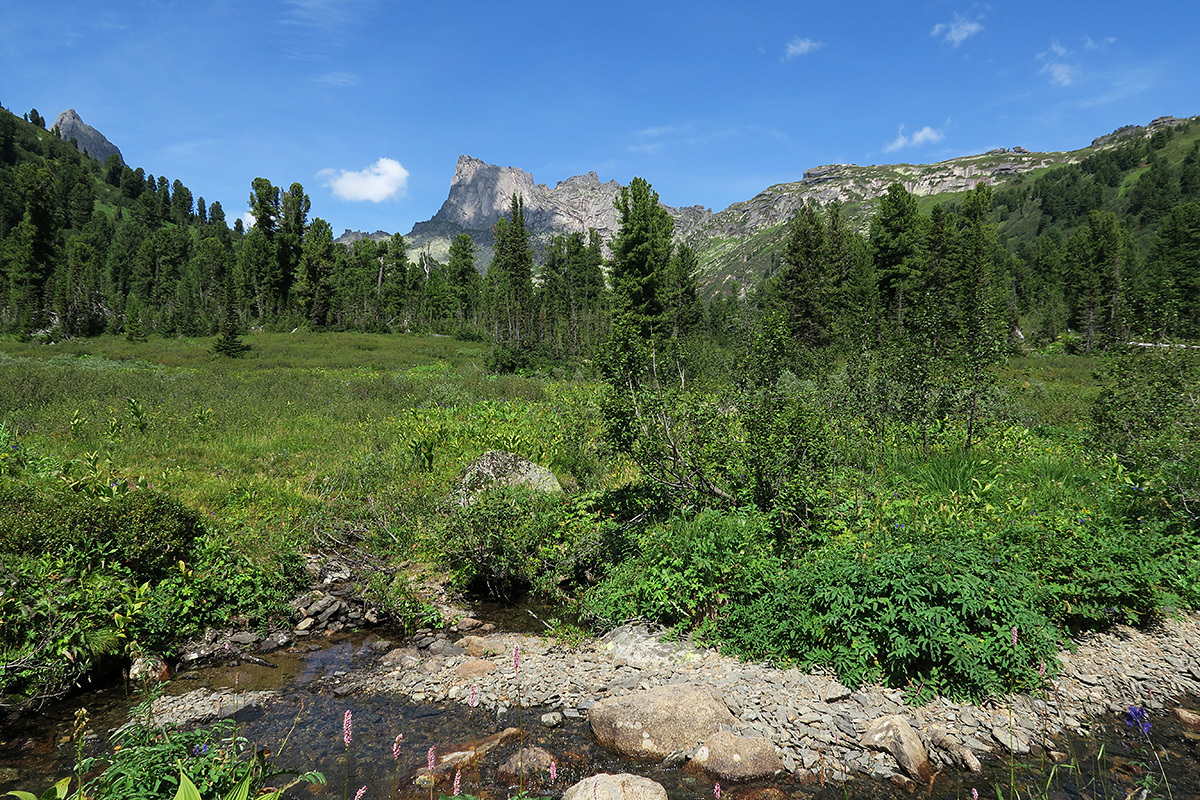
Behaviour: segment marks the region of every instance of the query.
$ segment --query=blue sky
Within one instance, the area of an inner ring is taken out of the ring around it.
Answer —
[[[183,183],[208,201],[220,200],[230,219],[244,212],[252,178],[260,175],[285,188],[300,181],[312,198],[312,215],[328,220],[338,235],[345,228],[407,233],[414,222],[430,218],[445,199],[458,155],[469,154],[494,164],[520,167],[547,184],[595,169],[603,180],[646,177],[667,204],[722,208],[825,163],[924,163],[1016,144],[1036,150],[1076,149],[1124,124],[1143,124],[1160,115],[1200,115],[1200,13],[1192,2],[1135,3],[798,2],[385,2],[381,0],[269,0],[93,3],[4,0],[0,16],[0,103],[19,114],[36,107],[49,121],[69,106],[120,147],[129,164]]]

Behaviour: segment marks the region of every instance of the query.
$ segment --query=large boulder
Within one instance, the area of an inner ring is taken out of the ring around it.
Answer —
[[[739,736],[727,731],[719,731],[706,739],[703,745],[696,750],[689,762],[725,780],[732,781],[755,780],[772,776],[784,770],[785,766],[777,754],[771,741],[764,738]]]
[[[482,492],[492,489],[520,487],[547,493],[562,492],[562,487],[553,472],[524,457],[504,451],[496,450],[484,453],[467,466],[457,480],[449,498],[452,503],[463,506],[473,503]]]
[[[662,759],[679,750],[692,750],[699,743],[717,732],[721,725],[732,726],[736,721],[719,693],[715,688],[688,684],[670,684],[653,689],[599,701],[587,712],[594,735],[603,746],[631,757]]]
[[[570,787],[563,795],[562,800],[667,800],[667,794],[663,786],[645,777],[624,773],[620,774],[599,774],[582,780]]]
[[[860,741],[861,747],[890,753],[904,771],[922,784],[928,783],[934,773],[925,748],[917,733],[903,716],[895,715],[887,715],[876,719],[869,723]]]

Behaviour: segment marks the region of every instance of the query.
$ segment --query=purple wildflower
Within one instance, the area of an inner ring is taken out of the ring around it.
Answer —
[[[470,708],[476,708],[478,701],[477,694],[476,685],[472,684],[470,692],[469,702]]]
[[[393,758],[398,761],[400,753],[400,747],[403,736],[400,732],[395,738],[392,749]]]
[[[1151,723],[1146,717],[1145,708],[1138,706],[1130,706],[1127,716],[1126,724],[1139,730],[1143,736],[1148,737],[1151,727]]]

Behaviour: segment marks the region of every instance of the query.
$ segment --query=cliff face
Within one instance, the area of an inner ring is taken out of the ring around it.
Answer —
[[[66,141],[75,138],[78,150],[103,163],[114,153],[123,165],[124,160],[118,147],[109,141],[105,136],[82,120],[74,109],[67,109],[58,116],[51,129],[57,128],[60,138]]]
[[[513,194],[523,197],[526,226],[535,242],[543,242],[555,234],[586,233],[591,228],[596,228],[607,241],[617,230],[617,215],[613,203],[621,186],[615,181],[602,183],[595,172],[569,178],[552,187],[536,183],[531,175],[517,168],[491,165],[471,156],[459,156],[448,196],[439,211],[429,221],[416,224],[406,238],[414,250],[428,249],[435,258],[444,259],[453,238],[463,232],[469,233],[479,249],[481,267],[489,260],[493,243],[492,228],[501,217],[509,215]]]

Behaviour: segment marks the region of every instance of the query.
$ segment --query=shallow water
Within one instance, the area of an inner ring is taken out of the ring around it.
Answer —
[[[338,698],[313,686],[320,678],[354,670],[374,659],[369,636],[353,635],[267,656],[276,668],[251,665],[212,667],[185,673],[167,687],[167,693],[184,693],[201,687],[245,690],[280,689],[280,697],[265,707],[237,712],[239,732],[270,752],[276,766],[300,771],[318,769],[328,777],[328,787],[297,787],[293,797],[336,797],[368,785],[367,798],[427,798],[431,790],[414,786],[413,779],[432,745],[440,752],[470,748],[474,742],[507,727],[523,728],[525,746],[538,745],[558,760],[558,779],[554,786],[525,786],[538,794],[557,795],[578,780],[598,772],[634,772],[663,784],[672,800],[713,797],[711,777],[617,757],[596,745],[584,719],[566,719],[561,727],[547,730],[539,722],[543,709],[512,710],[501,716],[456,704],[414,704],[398,697],[359,695]],[[983,797],[1010,796],[1054,798],[1125,798],[1144,782],[1161,783],[1160,763],[1174,798],[1200,798],[1200,733],[1183,730],[1173,716],[1152,714],[1149,742],[1117,715],[1095,722],[1095,738],[1059,739],[1058,749],[1070,755],[1067,764],[1055,767],[1046,755],[1019,761],[987,759],[982,776],[960,773],[938,775],[931,789],[922,786],[917,795],[944,799],[970,797],[972,787]],[[75,752],[66,740],[75,709],[87,706],[94,730],[105,734],[123,723],[139,697],[119,687],[81,695],[12,726],[0,733],[0,766],[17,768],[18,780],[0,781],[0,793],[15,789],[40,790],[69,771]],[[769,800],[774,788],[793,798],[890,798],[910,797],[890,783],[857,779],[845,784],[802,782],[787,776],[780,780],[723,786],[722,798]],[[519,790],[497,780],[496,768],[521,746],[515,740],[492,751],[462,772],[462,792],[488,798],[505,798]],[[346,709],[353,713],[352,746],[344,745],[342,723]],[[440,777],[433,795],[450,794],[453,775]],[[392,760],[392,744],[397,734],[404,734],[399,760]],[[1182,704],[1193,711],[1200,710],[1195,697]],[[91,744],[93,751],[104,748],[102,737]],[[1168,796],[1163,787],[1150,796]]]

